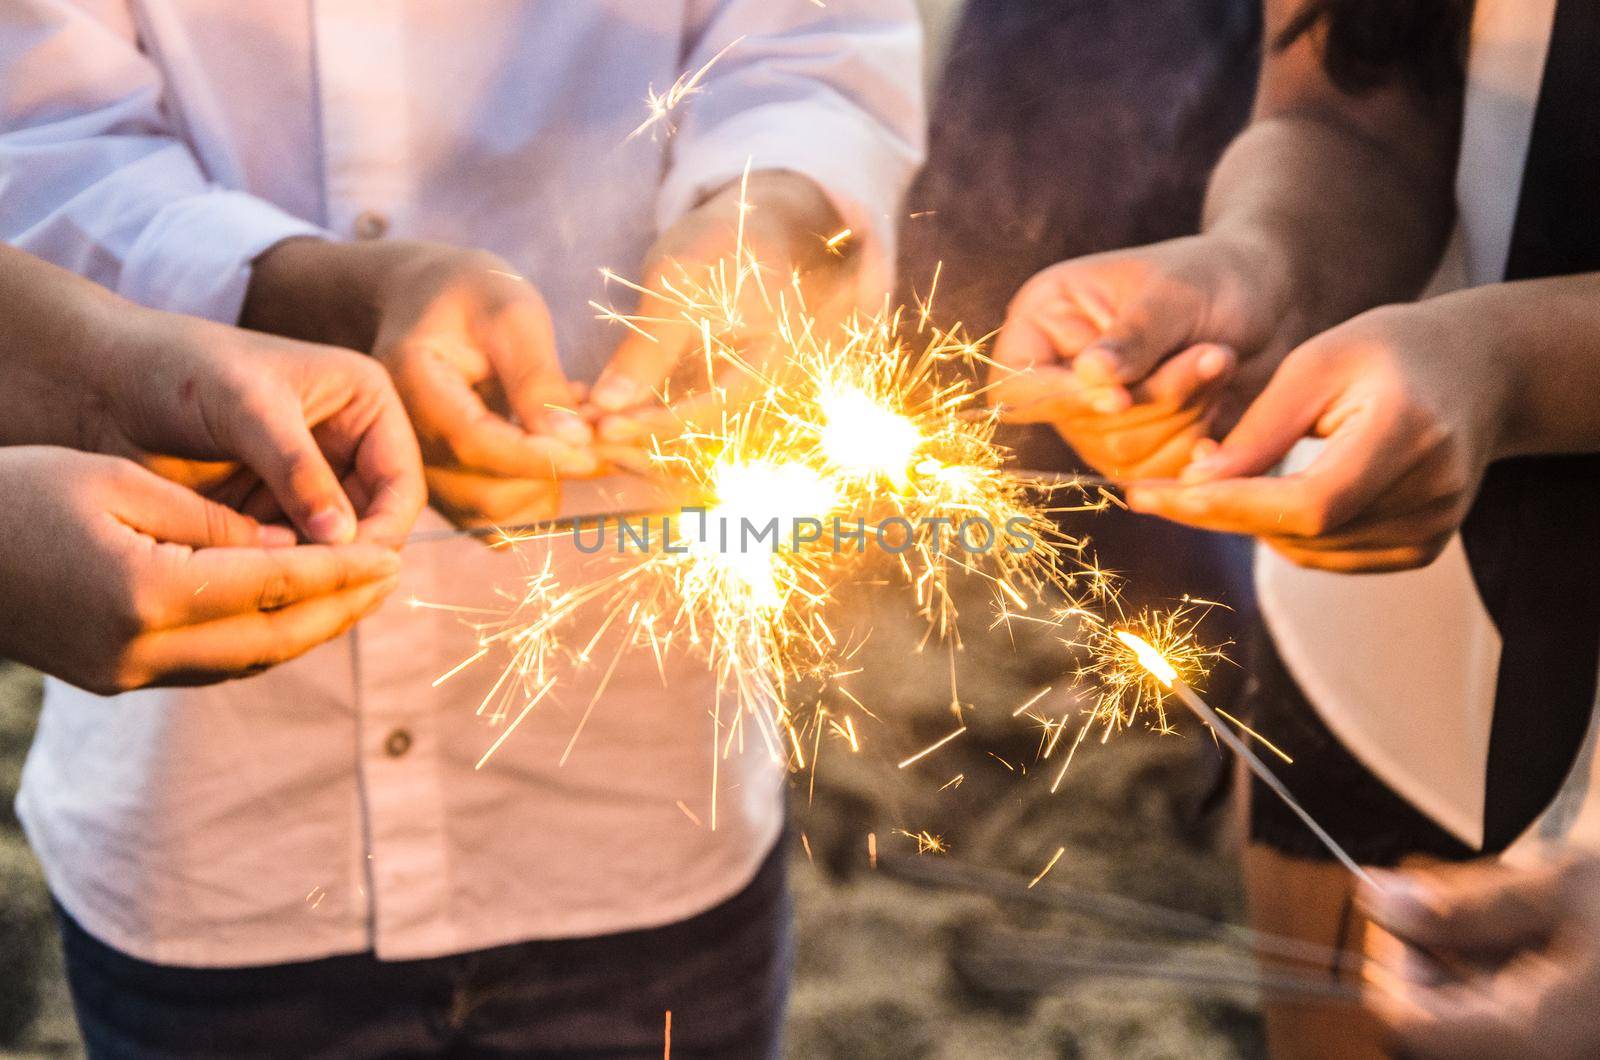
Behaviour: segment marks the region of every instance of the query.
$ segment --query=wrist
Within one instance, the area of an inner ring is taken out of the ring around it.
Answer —
[[[1478,397],[1489,442],[1488,449],[1490,460],[1529,455],[1546,449],[1536,408],[1538,402],[1534,386],[1543,370],[1530,351],[1537,344],[1528,340],[1521,314],[1527,306],[1500,297],[1503,289],[1499,285],[1454,293],[1429,300],[1426,304],[1437,313],[1437,326],[1453,337],[1451,345],[1470,365],[1470,392]]]
[[[56,345],[48,362],[39,365],[43,392],[61,396],[59,401],[48,402],[49,432],[36,440],[86,451],[98,451],[117,396],[125,391],[124,381],[144,378],[152,367],[147,354],[148,344],[142,339],[149,322],[160,314],[143,306],[125,300],[109,292],[97,292],[97,296],[80,301],[74,318],[75,334]]]
[[[297,339],[369,351],[377,328],[381,284],[374,282],[374,264],[389,252],[382,245],[337,243],[314,237],[296,237],[278,243],[255,259],[240,321],[242,327]]]
[[[751,172],[747,186],[738,181],[726,186],[707,200],[725,198],[729,201],[731,215],[736,217],[742,188],[745,199],[750,205],[747,236],[754,239],[781,239],[782,246],[754,246],[759,256],[776,254],[789,264],[810,268],[841,263],[848,255],[848,244],[829,253],[826,241],[844,228],[844,219],[830,198],[814,180],[797,172],[785,170]]]
[[[1284,354],[1315,333],[1299,310],[1298,281],[1293,255],[1268,234],[1243,225],[1208,231],[1199,238],[1203,256],[1216,280],[1212,298],[1220,320],[1234,322],[1232,327],[1216,329],[1218,335],[1229,334],[1243,356],[1253,357],[1272,349]]]

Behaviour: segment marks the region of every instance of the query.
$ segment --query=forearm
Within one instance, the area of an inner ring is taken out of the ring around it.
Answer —
[[[1250,277],[1270,305],[1277,347],[1283,351],[1374,306],[1413,299],[1424,289],[1441,256],[1454,216],[1453,184],[1459,137],[1459,88],[1427,95],[1399,73],[1354,95],[1332,81],[1324,64],[1324,30],[1315,29],[1287,42],[1282,35],[1303,11],[1303,0],[1265,0],[1266,53],[1252,121],[1219,162],[1207,193],[1205,232],[1240,250],[1250,264]]]
[[[376,278],[382,263],[394,255],[387,247],[374,244],[347,244],[312,238],[285,239],[255,260],[239,324],[245,328],[297,339],[370,352],[376,332],[379,302]]]
[[[1275,344],[1284,350],[1373,306],[1412,299],[1422,291],[1436,267],[1454,218],[1449,168],[1441,159],[1429,161],[1399,157],[1388,145],[1327,119],[1304,114],[1285,114],[1257,122],[1236,141],[1217,168],[1206,201],[1205,232],[1240,245],[1251,254],[1282,307]]]
[[[98,285],[14,249],[0,245],[0,306],[8,307],[0,316],[0,445],[53,445],[80,449],[91,434],[93,412],[113,357],[118,356],[117,327],[133,328],[148,311],[120,299]]]
[[[1506,399],[1499,440],[1494,455],[1504,457],[1534,454],[1600,452],[1600,272],[1493,285],[1440,297],[1427,303],[1427,308],[1440,314],[1440,327],[1455,326],[1469,354],[1487,359],[1486,368],[1504,374]]]

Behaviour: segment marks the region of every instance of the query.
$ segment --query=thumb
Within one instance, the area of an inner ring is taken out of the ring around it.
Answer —
[[[668,379],[699,338],[700,333],[686,321],[679,320],[671,306],[658,296],[650,295],[643,299],[638,314],[643,318],[663,321],[660,325],[645,331],[631,329],[596,382],[590,396],[592,403],[605,412],[621,412],[647,402]]]
[[[573,409],[573,391],[560,366],[554,329],[548,312],[540,300],[529,298],[510,303],[499,314],[485,336],[486,350],[512,411],[526,432],[547,434],[571,445],[584,446],[591,441],[591,430]]]
[[[1086,383],[1106,386],[1135,383],[1148,377],[1159,364],[1175,353],[1194,344],[1199,329],[1189,313],[1171,303],[1171,299],[1147,293],[1120,308],[1098,337],[1082,350],[1074,360],[1074,368]]]
[[[244,515],[135,465],[129,464],[122,472],[124,476],[117,484],[110,507],[110,513],[131,529],[162,542],[198,548],[244,548],[281,547],[295,544],[293,532],[282,527],[264,526]]]
[[[1422,870],[1374,873],[1376,887],[1364,886],[1360,898],[1373,919],[1396,935],[1412,943],[1450,953],[1503,953],[1544,939],[1559,916],[1561,893],[1559,874],[1554,868],[1516,869],[1492,861],[1458,865],[1437,865]]]
[[[1193,461],[1180,476],[1187,484],[1261,475],[1277,465],[1300,440],[1308,436],[1321,418],[1329,403],[1329,381],[1310,361],[1289,356],[1219,446]]]
[[[231,420],[229,435],[238,458],[261,478],[284,511],[310,542],[324,544],[341,544],[354,540],[357,522],[353,506],[308,427],[299,400],[285,392],[274,403],[239,406]]]

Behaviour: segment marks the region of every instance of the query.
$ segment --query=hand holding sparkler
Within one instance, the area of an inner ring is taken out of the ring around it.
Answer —
[[[125,460],[55,448],[17,446],[0,448],[0,493],[8,502],[0,513],[0,653],[98,693],[111,694],[156,684],[198,685],[238,677],[287,661],[341,633],[376,608],[395,585],[400,563],[395,552],[374,545],[294,546],[293,530],[265,526]]]
[[[1033,277],[1014,298],[997,342],[990,376],[991,398],[1013,422],[1050,422],[1089,464],[1118,480],[1174,474],[1186,464],[1195,443],[1207,437],[1223,412],[1221,401],[1229,385],[1240,385],[1238,355],[1257,363],[1272,349],[1281,311],[1266,269],[1245,250],[1210,236],[1186,238],[1136,249],[1106,253],[1056,264]]]
[[[1494,859],[1458,865],[1434,865],[1382,873],[1379,887],[1363,889],[1360,900],[1378,929],[1386,933],[1368,939],[1371,988],[1366,999],[1407,1056],[1445,1060],[1498,1060],[1503,1057],[1586,1058],[1600,1054],[1600,1011],[1593,1002],[1600,988],[1600,859],[1591,853],[1571,852],[1534,867],[1514,867]],[[1391,951],[1395,942],[1404,948],[1396,961]]]
[[[629,325],[611,361],[590,396],[603,454],[631,470],[660,472],[647,455],[651,439],[716,421],[720,409],[753,397],[773,378],[732,364],[727,354],[735,354],[749,365],[778,370],[783,348],[776,334],[783,316],[782,299],[807,301],[813,322],[836,298],[850,266],[848,236],[827,196],[809,179],[790,172],[755,172],[719,191],[668,229],[647,253],[643,284],[625,283],[640,295],[640,306],[630,315],[606,314]]]
[[[1345,572],[1376,572],[1426,566],[1441,552],[1469,511],[1489,462],[1501,455],[1519,381],[1501,331],[1466,308],[1485,297],[1468,291],[1462,295],[1372,311],[1320,335],[1293,351],[1221,445],[1202,452],[1176,482],[1144,482],[1127,492],[1131,507],[1202,528],[1258,536],[1282,555],[1302,566]],[[1328,443],[1306,468],[1278,477],[1264,477],[1304,437],[1323,437]]]
[[[590,428],[574,411],[581,394],[565,379],[558,361],[549,316],[537,291],[495,255],[435,244],[393,241],[350,245],[305,239],[283,242],[258,261],[244,320],[253,327],[368,349],[390,371],[421,442],[434,505],[460,526],[542,518],[556,510],[559,478],[589,476],[597,471]]]
[[[416,443],[392,385],[383,370],[355,353],[267,336],[131,305],[94,284],[8,248],[0,248],[0,304],[29,307],[0,321],[0,443],[54,444],[134,459],[262,521],[291,520],[306,539],[327,544],[363,539],[398,547],[426,499]]]

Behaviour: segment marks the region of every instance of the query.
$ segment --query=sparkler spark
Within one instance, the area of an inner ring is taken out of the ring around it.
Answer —
[[[682,75],[663,93],[656,93],[653,85],[648,87],[645,101],[648,114],[647,118],[628,135],[627,140],[632,140],[661,123],[666,122],[672,112],[687,99],[700,94],[703,90],[701,82],[714,65],[734,47],[745,39],[741,36],[724,47],[700,68]],[[669,123],[666,128],[671,131]]]
[[[1028,889],[1035,887],[1054,867],[1061,858],[1065,852],[1065,846],[1060,846],[1042,869],[1027,885]]]
[[[912,840],[916,845],[918,855],[933,854],[945,854],[949,852],[949,848],[943,837],[925,830],[914,832],[903,829],[897,829],[895,833]]]
[[[1147,641],[1126,630],[1114,630],[1113,635],[1134,653],[1136,659],[1141,666],[1152,674],[1165,688],[1170,689],[1178,677],[1177,669]]]

